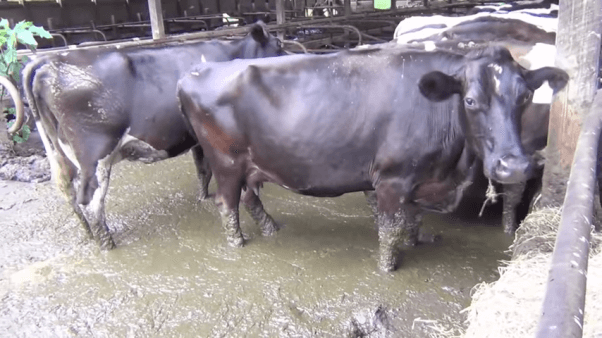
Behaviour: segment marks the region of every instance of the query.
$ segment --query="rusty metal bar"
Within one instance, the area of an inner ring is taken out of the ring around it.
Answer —
[[[315,25],[311,24],[311,23],[307,25],[302,23],[298,23],[298,27],[300,28],[307,29],[330,29],[337,28],[342,29],[347,31],[351,31],[355,32],[358,36],[358,46],[362,44],[362,34],[360,30],[354,26],[350,25]]]
[[[298,46],[304,53],[308,53],[308,49],[301,43],[297,41],[291,40],[282,40],[282,43],[285,44],[290,44]]]
[[[61,38],[63,40],[64,44],[64,46],[67,46],[68,44],[67,40],[64,35],[57,33],[52,33],[50,34],[54,37],[57,36]]]
[[[596,176],[598,145],[602,123],[602,91],[599,90],[589,113],[585,118],[578,141],[564,201],[560,225],[555,244],[545,297],[543,303],[543,313],[538,325],[537,338],[577,338],[582,337],[590,236],[592,229],[594,194],[596,183]]]
[[[117,47],[153,45],[159,43],[180,42],[191,40],[197,40],[245,34],[250,30],[247,26],[214,31],[207,31],[167,36],[160,42],[149,39],[141,38],[136,38],[101,44],[97,43],[84,46],[70,46],[69,49],[81,49],[100,48],[98,46]],[[374,17],[382,16],[383,12],[373,11],[375,12],[360,13],[352,14],[349,18],[342,16],[330,18],[306,20],[273,25],[268,25],[270,30],[275,31],[287,28],[296,27],[303,23],[312,24],[326,24],[353,19],[364,19]],[[473,1],[451,4],[434,4],[429,7],[428,12],[457,7],[470,7],[480,3],[479,1]],[[428,9],[422,8],[406,8],[385,12],[389,15],[409,15],[421,13]],[[63,51],[67,48],[61,47],[56,48],[42,49],[37,51],[37,55],[49,54]],[[17,55],[33,55],[29,50],[19,50]]]

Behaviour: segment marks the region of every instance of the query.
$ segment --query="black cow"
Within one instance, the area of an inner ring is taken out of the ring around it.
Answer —
[[[494,47],[473,51],[465,55],[445,51],[425,52],[407,48],[358,50],[323,56],[291,56],[267,60],[239,60],[226,64],[210,63],[199,65],[178,83],[178,95],[183,112],[208,158],[218,184],[216,199],[230,246],[242,246],[244,241],[239,225],[238,204],[243,190],[242,199],[260,214],[265,214],[257,197],[262,182],[272,182],[299,193],[313,196],[330,197],[350,192],[375,190],[380,243],[379,267],[387,272],[393,270],[396,262],[396,245],[403,234],[410,243],[417,240],[420,209],[448,212],[454,209],[474,174],[479,159],[483,161],[485,176],[501,183],[523,182],[532,168],[519,140],[519,118],[533,91],[547,80],[556,91],[565,86],[568,76],[564,71],[550,67],[529,71],[518,65],[506,49]]]
[[[421,26],[420,17],[415,17],[401,22],[396,31],[397,43],[420,41],[425,43],[425,47],[451,50],[466,53],[475,48],[480,48],[484,45],[499,45],[508,48],[517,62],[528,69],[535,69],[554,64],[555,49],[554,44],[557,19],[536,17],[522,13],[512,12],[495,16],[481,16],[477,15],[461,17],[447,17],[437,16],[422,18],[432,25],[428,27]],[[522,127],[521,138],[527,154],[539,158],[535,152],[545,148],[547,139],[547,121],[549,114],[549,105],[552,97],[542,88],[535,92],[535,99],[533,103],[527,106],[522,116]],[[527,182],[521,182],[516,184],[503,186],[503,214],[502,223],[505,232],[511,234],[517,229],[517,207],[522,200]],[[541,176],[542,166],[533,172],[536,179]],[[440,26],[433,26],[434,22]],[[484,180],[477,179],[477,183]]]
[[[202,151],[182,120],[175,94],[177,80],[195,64],[205,61],[226,61],[238,58],[257,58],[282,55],[281,41],[269,34],[263,22],[251,26],[249,35],[238,41],[210,41],[142,48],[138,47],[71,51],[38,59],[25,66],[23,78],[24,89],[49,158],[54,178],[68,199],[87,232],[106,250],[115,246],[105,221],[104,204],[112,164],[122,159],[137,160],[148,163],[176,156],[192,148],[201,186],[201,198],[207,197],[207,187],[211,174],[203,160]]]

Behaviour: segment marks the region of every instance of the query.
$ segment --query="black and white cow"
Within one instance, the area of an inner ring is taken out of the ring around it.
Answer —
[[[267,215],[259,203],[258,192],[263,182],[272,182],[299,193],[313,196],[330,197],[357,191],[375,191],[380,243],[379,267],[385,271],[394,270],[396,263],[396,245],[404,235],[410,243],[417,241],[420,209],[448,212],[455,208],[476,171],[478,160],[482,160],[485,177],[507,184],[525,181],[531,169],[530,158],[525,154],[519,138],[519,117],[535,91],[546,79],[556,91],[561,89],[569,78],[563,70],[549,67],[530,71],[517,64],[506,48],[494,47],[476,50],[464,55],[446,51],[426,52],[403,47],[396,48],[356,50],[324,56],[297,55],[268,60],[236,60],[228,64],[208,63],[199,65],[178,82],[178,94],[182,110],[209,160],[218,184],[216,199],[230,246],[243,246],[244,240],[239,226],[238,205],[241,199],[257,212],[255,220],[261,222],[259,215]]]
[[[414,17],[401,21],[396,30],[396,38],[393,43],[416,45],[419,41],[427,49],[447,49],[467,53],[474,48],[480,48],[484,45],[496,45],[508,48],[517,62],[529,70],[554,65],[556,51],[555,42],[557,18],[541,16],[547,12],[556,10],[558,6],[552,5],[548,8],[510,11],[513,7],[509,5],[501,5],[492,13],[483,13],[460,17],[433,16],[429,17]],[[522,116],[521,138],[527,154],[537,156],[536,152],[541,150],[546,146],[549,109],[552,98],[552,89],[545,83],[535,91],[532,103],[528,105]],[[517,227],[517,216],[516,209],[522,198],[526,182],[512,185],[504,185],[503,204],[503,216],[502,220],[504,231],[511,234]],[[535,172],[541,173],[541,169]]]
[[[23,86],[50,161],[53,179],[65,194],[89,235],[96,239],[102,248],[109,249],[115,245],[105,221],[104,204],[112,164],[124,159],[150,163],[179,155],[191,148],[201,183],[201,198],[206,197],[211,174],[207,163],[202,162],[202,151],[182,120],[175,93],[177,80],[193,65],[205,61],[225,61],[241,58],[258,58],[282,55],[281,42],[269,33],[262,22],[250,26],[250,32],[245,38],[235,41],[213,41],[172,44],[143,48],[137,47],[71,51],[43,57],[28,64],[23,72]]]

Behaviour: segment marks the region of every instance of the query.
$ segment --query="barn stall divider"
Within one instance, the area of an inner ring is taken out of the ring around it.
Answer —
[[[366,6],[364,1],[353,1],[344,1],[343,11],[340,5],[322,5],[310,0],[297,1],[283,0],[211,0],[197,1],[123,0],[65,0],[61,1],[0,1],[0,10],[12,25],[21,20],[31,21],[36,25],[45,27],[56,37],[63,41],[53,42],[41,41],[42,47],[72,45],[82,43],[112,41],[127,39],[142,39],[152,36],[156,39],[162,39],[171,35],[203,30],[207,32],[216,29],[226,29],[260,19],[270,18],[278,24],[272,26],[278,32],[283,32],[283,29],[293,27],[286,24],[330,24],[353,25],[365,33],[382,31],[382,27],[395,26],[401,19],[418,14],[428,14],[464,12],[486,1],[441,1],[421,2],[421,6],[396,8],[392,5],[390,10],[375,10]],[[317,9],[335,13],[330,16],[317,15]],[[201,35],[197,38],[212,38],[220,35]],[[399,6],[401,1],[389,0]],[[404,5],[417,5],[415,1]],[[312,16],[308,16],[309,10],[313,11]]]
[[[598,91],[589,113],[585,118],[578,141],[562,210],[561,222],[558,230],[544,299],[542,308],[543,312],[538,326],[536,338],[582,337],[590,238],[593,226],[595,189],[597,185],[599,144],[602,126],[602,93]]]

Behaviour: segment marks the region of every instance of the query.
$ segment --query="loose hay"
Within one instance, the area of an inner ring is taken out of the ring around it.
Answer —
[[[536,332],[542,306],[556,233],[561,219],[561,209],[544,208],[531,213],[525,220],[517,232],[514,244],[510,248],[513,253],[513,259],[499,268],[500,278],[497,282],[477,284],[473,290],[472,304],[462,312],[467,312],[467,330],[460,336],[466,338],[502,337],[506,338],[521,337],[533,337]],[[596,233],[592,235],[588,275],[583,337],[602,338],[602,276],[602,234]],[[454,335],[443,333],[437,337],[451,337]]]

